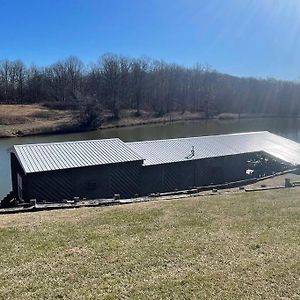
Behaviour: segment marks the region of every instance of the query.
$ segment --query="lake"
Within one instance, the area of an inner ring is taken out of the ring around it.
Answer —
[[[0,139],[0,200],[11,190],[10,175],[10,162],[8,148],[16,144],[69,141],[76,140],[98,139],[118,137],[124,141],[147,140],[206,135],[228,133],[234,133],[252,131],[260,131],[264,130],[272,132],[291,139],[300,142],[300,119],[286,118],[259,118],[255,119],[225,120],[190,121],[186,122],[162,124],[100,130],[88,132],[54,135],[45,135],[25,137],[11,138]]]

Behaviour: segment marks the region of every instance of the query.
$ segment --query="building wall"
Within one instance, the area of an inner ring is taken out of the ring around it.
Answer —
[[[194,161],[187,161],[182,163],[175,163],[159,165],[149,166],[143,166],[142,175],[142,195],[148,195],[152,193],[172,191],[179,190],[183,190],[194,186]]]
[[[19,200],[18,189],[18,183],[17,174],[19,174],[22,179],[22,189],[23,199],[27,200],[28,188],[28,183],[27,178],[24,171],[14,153],[12,153],[10,154],[11,160],[11,174],[12,186],[12,190],[16,198]]]
[[[244,154],[212,158],[201,160],[196,161],[196,170],[195,175],[196,177],[195,182],[196,186],[200,186],[216,184],[220,184],[228,182],[232,182],[244,179],[249,178],[245,172],[248,167],[248,160],[256,154],[253,153],[251,154]]]
[[[60,201],[64,199],[73,199],[74,186],[73,181],[72,171],[70,168],[69,170],[65,170],[45,172],[35,173],[31,174],[27,174],[28,180],[28,200],[32,199],[36,199],[38,201]]]
[[[74,188],[75,194],[80,197],[97,198],[101,195],[101,198],[112,198],[116,194],[120,194],[121,198],[127,198],[135,196],[135,194],[140,194],[140,182],[142,162],[130,162],[128,163],[122,163],[111,165],[107,165],[98,167],[86,168],[83,170],[77,169],[73,171]]]
[[[39,201],[61,201],[65,199],[72,199],[75,197],[90,199],[111,198],[116,194],[120,194],[121,198],[133,197],[139,193],[140,181],[141,162],[130,162],[128,163],[124,163],[101,166],[97,166],[54,171],[28,174],[28,197],[31,199],[36,199]]]
[[[148,195],[152,193],[163,192],[169,192],[214,184],[219,184],[236,181],[249,178],[245,172],[247,168],[249,159],[255,157],[256,153],[238,155],[197,160],[189,160],[182,162],[151,166],[142,166],[142,161],[106,165],[45,172],[29,174],[26,175],[23,170],[14,154],[11,155],[12,180],[13,190],[17,196],[18,189],[17,176],[18,173],[22,177],[23,185],[23,200],[37,199],[39,201],[60,201],[77,197],[89,199],[111,198],[116,194],[120,194],[121,198],[129,198],[138,195]]]
[[[197,160],[193,160],[166,164],[150,166],[143,166],[142,177],[142,190],[144,195],[148,195],[152,193],[163,192],[169,192],[177,190],[184,190],[207,185],[218,184],[241,180],[247,178],[245,171],[247,168],[247,162],[250,157],[250,154],[242,154],[240,155],[228,156]]]

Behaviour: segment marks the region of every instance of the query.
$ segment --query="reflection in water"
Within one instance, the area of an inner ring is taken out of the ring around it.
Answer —
[[[79,133],[56,135],[35,136],[29,137],[18,138],[0,139],[0,199],[6,195],[10,189],[10,179],[9,156],[7,149],[14,144],[35,143],[61,141],[97,139],[117,137],[125,141],[160,139],[217,134],[266,130],[294,140],[300,142],[299,129],[299,120],[290,118],[265,118],[263,119],[253,119],[231,120],[222,121],[220,120],[196,121],[185,122],[169,124],[161,124],[136,127],[120,128]]]

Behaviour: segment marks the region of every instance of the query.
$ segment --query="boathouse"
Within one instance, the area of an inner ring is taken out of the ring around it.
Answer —
[[[31,199],[35,199],[39,202],[57,202],[77,197],[81,199],[92,199],[111,198],[118,194],[122,198],[128,198],[140,195],[188,189],[201,186],[237,181],[248,178],[268,175],[275,171],[280,171],[300,164],[300,144],[268,132],[252,132],[246,133],[184,138],[126,143],[118,139],[111,139],[55,143],[14,145],[11,150],[11,162],[12,194],[19,200],[27,202]]]
[[[112,198],[115,194],[119,194],[126,198],[132,197],[139,192],[140,184],[140,176],[143,159],[128,147],[119,139],[107,139],[103,140],[96,140],[69,142],[19,145],[13,147],[11,154],[11,168],[12,186],[14,194],[20,200],[28,201],[33,198],[39,201],[61,201],[65,199],[72,199],[75,197],[90,199],[103,198]]]
[[[244,180],[249,178],[270,175],[275,171],[282,171],[300,162],[300,145],[297,143],[267,132],[256,132],[250,133],[219,135],[148,141],[133,142],[127,144],[132,150],[144,158],[142,178],[143,193],[148,194],[155,192],[164,192],[189,189],[196,187],[200,187]]]

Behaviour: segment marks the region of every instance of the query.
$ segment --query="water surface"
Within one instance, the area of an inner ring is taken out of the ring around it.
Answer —
[[[233,133],[253,131],[259,131],[266,130],[294,140],[300,142],[300,120],[291,118],[262,118],[260,119],[224,120],[193,121],[176,123],[172,123],[132,127],[101,130],[89,132],[55,135],[47,135],[24,137],[0,139],[0,199],[4,197],[11,189],[10,176],[10,169],[9,154],[8,150],[12,145],[30,143],[53,142],[94,139],[98,139],[118,137],[124,141],[146,140],[196,136],[227,133]]]

